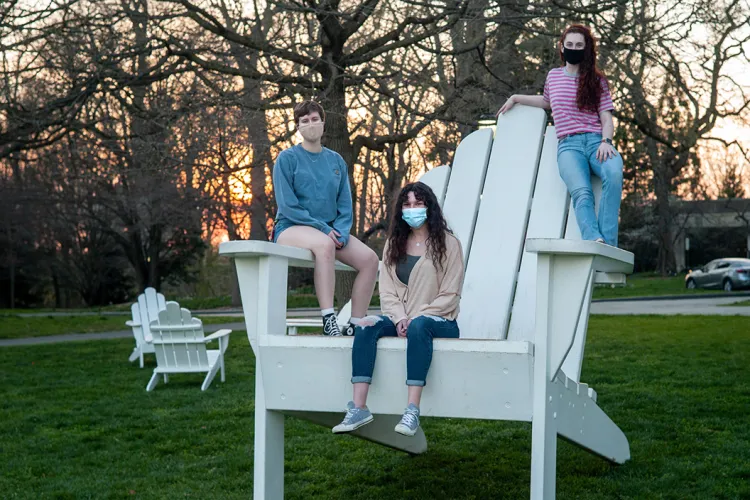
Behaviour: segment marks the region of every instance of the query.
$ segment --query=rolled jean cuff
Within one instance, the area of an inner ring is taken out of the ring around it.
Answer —
[[[406,385],[409,386],[422,386],[422,387],[426,385],[426,382],[423,380],[411,380],[407,379],[406,381]]]
[[[351,378],[351,382],[352,384],[357,383],[366,383],[371,384],[372,378],[373,377],[363,376],[355,376]]]

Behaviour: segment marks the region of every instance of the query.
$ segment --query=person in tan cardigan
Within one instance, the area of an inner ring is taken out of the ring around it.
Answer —
[[[459,338],[459,329],[456,321],[464,276],[464,262],[461,244],[448,228],[435,194],[427,185],[419,182],[404,186],[394,206],[394,216],[383,252],[383,265],[380,275],[380,296],[383,315],[366,317],[356,326],[352,355],[353,401],[349,402],[344,420],[332,429],[334,433],[350,432],[372,421],[373,416],[365,404],[373,373],[379,337],[407,337],[407,367],[408,405],[395,431],[413,437],[419,426],[419,408],[421,396],[431,362],[433,349],[433,338]]]

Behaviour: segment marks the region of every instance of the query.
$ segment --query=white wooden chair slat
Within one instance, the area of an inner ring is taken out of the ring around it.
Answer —
[[[461,243],[464,255],[464,265],[468,261],[475,224],[493,140],[493,133],[491,129],[483,129],[474,132],[467,136],[458,146],[454,158],[453,168],[456,170],[456,174],[449,184],[442,209],[449,226]]]
[[[242,240],[234,240],[220,244],[223,251],[222,255],[233,257],[239,255],[246,257],[256,257],[260,258],[269,255],[274,255],[288,261],[291,267],[313,268],[315,260],[310,250],[276,244],[268,241],[253,241],[251,246],[246,245],[249,242]],[[336,271],[353,271],[354,269],[336,260],[335,267]]]
[[[160,374],[164,375],[167,382],[166,373],[177,373],[208,372],[201,389],[206,390],[210,385],[217,371],[221,369],[221,380],[225,381],[224,366],[224,353],[228,346],[228,336],[231,330],[222,330],[214,334],[211,339],[205,338],[202,321],[197,318],[193,318],[189,310],[180,307],[178,303],[171,301],[166,303],[166,308],[160,311],[157,318],[151,322],[151,328],[157,361],[157,365],[147,386],[147,391],[153,390]],[[208,350],[205,343],[213,339],[219,340],[219,350]]]
[[[436,339],[429,381],[423,393],[421,415],[532,421],[531,498],[555,498],[556,436],[560,435],[605,459],[621,464],[631,456],[626,437],[596,404],[596,392],[567,373],[565,363],[577,356],[582,317],[587,319],[592,276],[632,272],[633,256],[628,252],[591,242],[560,239],[567,202],[551,163],[556,143],[553,130],[548,128],[541,160],[545,116],[540,110],[518,106],[499,120],[486,173],[473,235],[461,307],[462,339]],[[285,335],[287,278],[289,266],[312,266],[311,253],[256,241],[222,243],[219,254],[235,257],[248,336],[256,357],[255,400],[255,498],[283,498],[284,415],[294,415],[326,426],[340,419],[342,402],[350,398],[351,339]],[[428,446],[421,428],[413,439],[405,441],[386,426],[403,410],[402,386],[405,378],[404,354],[406,341],[396,338],[383,338],[378,345],[378,357],[367,404],[377,413],[376,422],[353,433],[359,437],[411,453],[423,453]],[[456,218],[452,190],[484,166],[465,165],[470,155],[456,154],[444,204],[446,216]],[[503,340],[511,315],[533,315],[533,320],[514,323],[509,340]],[[471,235],[461,221],[452,229]],[[517,278],[516,309],[512,309]]]
[[[460,418],[492,418],[531,421],[530,400],[526,397],[531,388],[530,374],[528,369],[533,347],[529,342],[493,341],[458,341],[450,339],[435,339],[433,363],[430,368],[429,381],[424,390],[421,409],[423,415]],[[318,412],[341,412],[341,395],[351,391],[350,377],[342,376],[341,364],[351,360],[350,339],[338,337],[334,343],[318,336],[289,336],[267,335],[260,340],[262,371],[275,374],[265,381],[266,405],[271,410],[298,410],[302,408]],[[404,360],[406,341],[398,338],[383,338],[379,340],[376,367],[368,396],[368,406],[379,414],[401,415],[404,407],[403,398],[393,398],[406,379],[406,367]],[[294,371],[299,364],[305,365],[310,363],[308,356],[311,351],[315,353],[315,371],[306,382],[292,387],[288,383],[287,374]],[[508,387],[501,397],[476,398],[475,390],[494,394],[498,380],[505,381]],[[473,367],[457,376],[454,369],[458,366],[465,367],[469,363]],[[316,384],[324,384],[327,391],[321,392],[311,390]],[[441,397],[445,394],[453,394],[451,398]]]
[[[139,307],[140,316],[139,320],[144,328],[144,337],[148,343],[150,340],[150,321],[155,318],[150,317],[154,311],[150,311],[145,294],[140,294],[137,299]],[[158,315],[158,310],[155,310],[156,314]]]
[[[444,201],[449,180],[452,171],[450,167],[446,165],[433,168],[425,173],[420,179],[421,182],[429,186],[436,196],[441,206]]]
[[[159,299],[157,293],[155,289],[151,287],[145,289],[143,294],[145,299],[146,304],[149,315],[154,311],[158,312],[161,308],[159,306]],[[162,300],[163,302],[163,295]]]
[[[134,337],[136,341],[136,352],[139,346],[145,342],[144,333],[144,328],[140,311],[140,304],[136,302],[132,304],[131,309],[132,318],[131,323],[133,330]]]
[[[568,203],[569,197],[566,186],[558,174],[557,159],[557,139],[554,127],[549,126],[546,131],[528,226],[526,238],[560,238],[564,235],[567,212],[565,208]],[[507,338],[511,340],[534,340],[534,315],[536,300],[536,284],[537,256],[533,253],[524,252],[515,293],[509,331]]]
[[[547,117],[543,110],[536,108],[529,110],[514,109],[499,118],[486,177],[465,277],[461,303],[461,311],[458,319],[462,337],[502,339],[506,336],[512,301],[524,240],[528,215],[541,149],[541,141]]]
[[[144,365],[143,355],[149,353],[154,353],[154,349],[151,343],[150,322],[157,317],[159,311],[165,308],[165,299],[163,295],[159,293],[154,289],[149,287],[141,294],[137,298],[136,302],[131,306],[132,320],[127,323],[132,329],[136,345],[129,359],[132,362],[139,358],[141,369]]]

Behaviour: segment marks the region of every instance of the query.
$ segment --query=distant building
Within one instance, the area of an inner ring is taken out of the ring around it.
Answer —
[[[718,229],[745,228],[746,240],[745,257],[750,258],[750,199],[736,198],[734,199],[704,200],[698,201],[675,201],[672,205],[672,209],[675,216],[674,229],[676,233],[675,246],[675,257],[676,269],[683,271],[686,267],[686,255],[689,256],[689,250],[686,246],[686,239],[691,229]],[[698,242],[692,241],[688,244],[693,249]],[[726,255],[723,257],[743,257],[743,255]],[[700,263],[690,261],[690,266]]]

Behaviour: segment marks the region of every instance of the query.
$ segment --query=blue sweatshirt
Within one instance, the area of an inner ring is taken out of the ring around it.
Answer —
[[[305,150],[299,144],[281,152],[277,157],[273,170],[273,184],[278,209],[274,229],[274,242],[280,233],[291,226],[300,225],[313,227],[328,235],[333,228],[341,234],[339,241],[345,245],[348,243],[352,222],[352,202],[347,167],[342,157],[337,153],[324,147],[321,153],[312,153]]]

